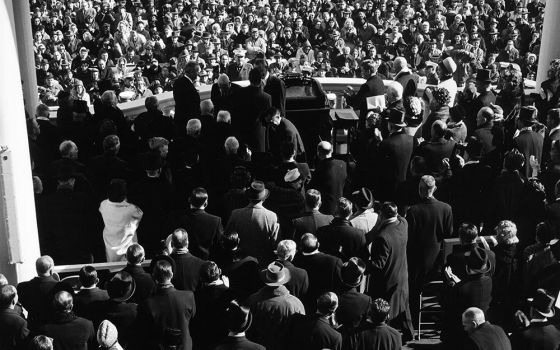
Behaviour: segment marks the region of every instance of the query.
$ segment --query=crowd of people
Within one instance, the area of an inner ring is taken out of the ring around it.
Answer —
[[[15,287],[0,277],[0,349],[91,349],[98,345],[106,349],[397,349],[414,338],[424,286],[431,281],[443,281],[437,293],[443,310],[436,322],[444,349],[559,349],[560,339],[555,303],[560,291],[560,108],[560,59],[554,60],[538,94],[525,94],[525,83],[535,78],[545,4],[537,0],[445,0],[290,1],[77,1],[53,2],[30,0],[42,104],[27,119],[41,256],[37,261],[37,277]],[[348,154],[337,154],[333,139],[309,139],[288,117],[284,76],[287,72],[305,76],[362,77],[367,80],[358,90],[344,89],[345,104],[359,111],[357,123],[349,129]],[[58,280],[54,264],[81,264],[78,284]],[[135,118],[125,118],[117,102],[143,97],[146,110]],[[91,263],[127,261],[125,268],[103,280]],[[160,110],[157,94],[171,90],[175,101],[173,114]],[[443,257],[442,244],[447,237],[460,239],[450,254]],[[197,86],[211,83],[211,99],[201,101]],[[51,105],[58,105],[56,121],[50,119]],[[149,268],[143,269],[144,259],[152,259]],[[233,83],[248,79],[246,88]],[[417,89],[424,77],[429,86]]]

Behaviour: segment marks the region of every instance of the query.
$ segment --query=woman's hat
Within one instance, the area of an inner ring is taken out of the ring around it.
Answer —
[[[249,200],[255,200],[264,201],[269,195],[269,190],[266,189],[264,183],[261,181],[253,181],[250,186],[246,191],[246,194]]]
[[[298,169],[296,168],[294,168],[287,171],[284,177],[284,181],[287,183],[293,183],[297,181],[301,178],[301,175]]]
[[[362,209],[368,209],[373,207],[374,201],[375,200],[373,196],[371,191],[367,188],[366,187],[362,187],[361,189],[352,193],[352,198],[354,203],[358,207]]]
[[[234,299],[230,304],[226,310],[225,317],[227,326],[229,330],[235,333],[241,333],[246,331],[250,328],[252,321],[252,315],[249,308],[239,305]]]
[[[274,261],[268,265],[265,269],[261,270],[259,274],[261,279],[266,285],[274,287],[283,285],[289,281],[291,276],[290,275],[290,271],[284,267],[284,265],[278,261]]]
[[[466,270],[467,274],[471,275],[478,274],[483,274],[489,272],[491,268],[491,265],[489,261],[488,254],[487,250],[483,248],[479,247],[473,247],[471,250],[465,253],[466,261]]]
[[[356,257],[351,257],[349,261],[343,264],[340,270],[340,279],[345,286],[352,287],[356,287],[360,285],[362,281],[366,267],[365,263],[361,259]]]
[[[555,312],[554,308],[555,298],[552,296],[548,295],[547,291],[543,289],[537,289],[537,290],[533,298],[528,299],[530,306],[541,315],[545,317],[550,317],[554,316]]]
[[[131,298],[135,291],[136,286],[135,281],[130,274],[124,271],[122,271],[115,274],[107,283],[106,288],[110,298],[115,301],[120,302],[124,302]]]

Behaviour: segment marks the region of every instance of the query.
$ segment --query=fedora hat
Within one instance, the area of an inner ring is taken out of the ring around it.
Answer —
[[[362,209],[368,209],[373,207],[374,202],[374,198],[371,191],[367,188],[366,187],[362,187],[361,189],[352,193],[352,197],[353,201],[356,205],[358,207]]]
[[[285,268],[283,264],[278,261],[274,261],[267,266],[267,268],[261,270],[259,274],[261,279],[266,285],[274,287],[283,285],[289,281],[291,276],[290,275],[290,271],[286,268]]]
[[[466,261],[466,271],[468,275],[483,274],[489,272],[491,268],[491,266],[486,249],[477,246],[472,248],[471,250],[465,253]]]
[[[356,257],[352,257],[345,263],[344,263],[340,269],[340,279],[343,284],[349,287],[356,287],[360,285],[362,281],[366,267],[365,263],[361,259]]]
[[[389,114],[389,123],[399,127],[406,127],[405,118],[405,114],[403,111],[395,109],[390,109]]]
[[[555,298],[549,295],[546,290],[542,289],[537,289],[533,298],[528,298],[529,303],[531,307],[541,315],[545,317],[552,317],[555,313],[554,308]]]
[[[119,302],[124,302],[131,298],[135,291],[136,287],[135,281],[130,274],[124,271],[122,271],[117,273],[107,282],[106,286],[107,292],[112,300]]]
[[[477,72],[476,80],[480,82],[489,83],[491,82],[490,74],[491,74],[490,70],[486,69],[478,69]]]
[[[234,299],[230,304],[226,310],[225,318],[227,326],[229,330],[235,333],[241,333],[246,331],[250,328],[252,321],[252,314],[250,311],[250,309],[239,305]]]
[[[249,200],[255,200],[264,201],[269,195],[269,190],[266,189],[264,183],[261,181],[253,181],[250,186],[246,191],[246,194]]]

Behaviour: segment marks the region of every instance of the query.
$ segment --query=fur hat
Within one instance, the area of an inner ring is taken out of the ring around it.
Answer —
[[[99,326],[97,333],[97,341],[101,348],[104,349],[118,350],[122,350],[122,348],[118,342],[118,332],[116,326],[108,320],[103,320]]]

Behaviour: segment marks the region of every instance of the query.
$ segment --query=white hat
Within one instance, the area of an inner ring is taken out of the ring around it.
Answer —
[[[452,74],[456,71],[457,67],[456,63],[454,61],[451,57],[447,57],[440,63],[440,67],[444,68],[448,74]]]
[[[287,183],[292,183],[300,179],[301,175],[298,169],[296,168],[288,170],[284,177],[284,181]]]

